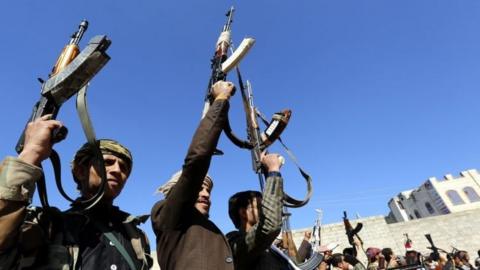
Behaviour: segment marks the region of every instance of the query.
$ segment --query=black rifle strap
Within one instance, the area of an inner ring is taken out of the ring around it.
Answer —
[[[125,248],[120,242],[116,236],[111,232],[110,232],[108,228],[94,219],[91,219],[92,222],[103,234],[113,245],[121,255],[126,261],[132,270],[136,270],[136,268],[133,260]]]
[[[41,204],[44,209],[49,209],[50,207],[48,202],[48,198],[46,188],[46,183],[44,174],[42,173],[41,177],[36,183],[38,189],[39,199]]]
[[[298,208],[306,204],[310,199],[312,195],[313,188],[312,187],[312,179],[310,175],[304,170],[302,168],[299,164],[296,157],[293,153],[285,144],[279,136],[278,140],[284,148],[287,153],[299,170],[302,176],[305,180],[307,185],[307,194],[303,200],[299,200],[291,197],[285,191],[284,196],[284,202],[285,206],[292,208]],[[264,124],[268,126],[268,122],[264,116],[262,115],[260,111],[256,110],[257,115],[258,115]]]
[[[67,200],[74,203],[74,199],[73,199],[67,195],[63,188],[61,178],[61,165],[60,158],[58,154],[55,150],[52,150],[52,154],[51,152],[50,158],[54,172],[55,181],[56,181],[57,188],[63,197]]]
[[[58,154],[53,148],[49,157],[50,160],[54,171],[54,175],[57,186],[57,187],[62,195],[66,195],[61,184],[61,164],[60,159]],[[36,182],[36,184],[38,188],[39,199],[41,204],[43,208],[47,210],[47,213],[50,206],[48,200],[46,185],[45,175],[42,173],[42,175],[40,179]],[[43,172],[43,169],[41,165],[40,165],[42,169]],[[70,199],[68,196],[66,198]]]

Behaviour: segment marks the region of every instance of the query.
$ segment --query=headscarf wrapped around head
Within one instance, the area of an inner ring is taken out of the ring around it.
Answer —
[[[110,154],[116,156],[120,158],[127,164],[128,170],[128,174],[130,173],[133,165],[133,159],[130,151],[126,147],[122,145],[118,142],[114,140],[108,139],[98,139],[97,142],[99,146],[100,150],[102,154]],[[89,143],[85,143],[76,153],[73,160],[71,165],[73,173],[77,166],[86,165],[93,159],[95,155],[95,151]],[[78,178],[77,180],[74,173],[74,179],[78,184]]]
[[[167,198],[171,190],[176,184],[180,178],[181,174],[182,174],[182,170],[180,170],[173,174],[167,181],[167,182],[158,188],[157,187],[156,193],[161,193]],[[206,181],[210,184],[211,190],[213,187],[213,181],[211,177],[207,174],[204,179],[204,181]]]

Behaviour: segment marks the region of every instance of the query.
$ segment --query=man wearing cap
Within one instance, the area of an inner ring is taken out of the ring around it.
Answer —
[[[211,91],[214,101],[196,131],[189,148],[181,171],[177,173],[165,184],[158,190],[165,195],[165,199],[156,203],[152,209],[152,224],[156,237],[158,261],[161,269],[175,270],[193,269],[200,270],[223,269],[234,270],[233,260],[230,248],[222,232],[208,217],[210,206],[210,195],[213,185],[212,179],[206,176],[221,133],[228,117],[229,99],[234,92],[234,85],[230,82],[220,81],[213,85]]]
[[[52,206],[46,209],[27,207],[31,202],[37,180],[42,177],[43,171],[40,165],[42,161],[49,157],[52,150],[51,136],[53,131],[62,126],[61,122],[52,119],[47,115],[28,124],[23,151],[16,157],[7,157],[0,166],[0,269],[78,269],[148,269],[152,265],[148,243],[144,233],[136,226],[145,221],[145,217],[134,217],[113,205],[114,200],[121,192],[131,171],[132,165],[132,157],[129,150],[114,140],[101,140],[97,141],[103,156],[106,173],[105,191],[101,200],[90,209],[86,210],[77,205],[63,212]],[[95,165],[94,150],[86,143],[76,154],[72,166],[72,173],[80,193],[79,200],[91,198],[96,193],[102,182]]]

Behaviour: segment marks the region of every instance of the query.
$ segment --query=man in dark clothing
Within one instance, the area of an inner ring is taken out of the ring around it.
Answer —
[[[90,210],[75,208],[62,212],[56,208],[27,208],[32,198],[36,182],[43,173],[40,163],[49,156],[52,149],[51,135],[53,130],[63,125],[59,121],[53,120],[48,115],[28,124],[23,151],[16,157],[7,157],[0,166],[0,248],[0,269],[119,269],[148,269],[152,264],[147,240],[144,233],[136,227],[146,219],[138,218],[129,215],[113,205],[113,201],[121,192],[131,171],[132,165],[132,157],[128,149],[113,140],[98,140],[105,164],[107,180],[103,199]],[[73,162],[72,171],[83,199],[90,198],[100,186],[101,178],[94,165],[94,150],[86,143],[77,153]],[[119,248],[123,248],[124,254],[120,253]]]
[[[183,165],[182,171],[177,174],[159,190],[165,194],[165,199],[156,203],[152,210],[152,224],[156,237],[158,261],[161,269],[168,270],[202,269],[206,270],[217,269],[234,269],[231,251],[227,241],[220,229],[208,218],[210,203],[210,194],[213,182],[207,175],[211,159],[228,116],[229,100],[234,91],[234,85],[230,82],[219,81],[211,87],[214,100],[208,112],[202,120],[194,135]]]
[[[280,256],[281,250],[278,254],[271,246],[277,236],[280,232],[282,223],[283,191],[283,179],[279,171],[281,166],[281,162],[277,154],[262,155],[261,161],[268,174],[265,187],[263,194],[257,191],[246,191],[237,193],[230,198],[229,203],[229,215],[231,219],[238,231],[234,231],[227,234],[228,239],[234,255],[234,260],[236,269],[288,269],[288,263],[285,257]]]

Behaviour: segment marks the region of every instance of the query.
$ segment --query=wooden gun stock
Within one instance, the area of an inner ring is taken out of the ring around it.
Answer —
[[[80,52],[78,45],[88,27],[88,21],[84,20],[80,23],[78,30],[72,35],[69,43],[65,46],[60,55],[49,76],[50,77],[55,75],[64,69],[67,65],[71,63]]]
[[[64,69],[67,65],[71,63],[74,59],[80,52],[79,48],[77,44],[69,44],[64,47],[64,48],[61,53],[49,76],[50,77],[54,76],[55,75]]]
[[[282,232],[282,239],[284,246],[288,251],[288,255],[291,259],[297,263],[301,263],[299,257],[298,251],[296,246],[293,240],[293,237],[291,231],[287,231],[289,232]]]

